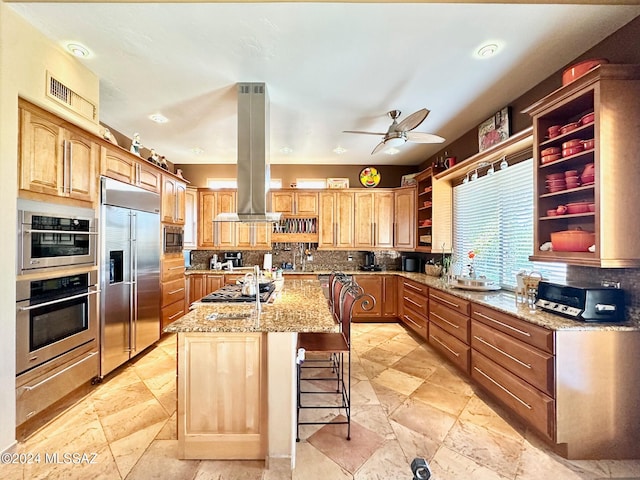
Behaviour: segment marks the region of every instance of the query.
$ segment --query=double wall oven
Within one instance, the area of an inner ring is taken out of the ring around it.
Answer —
[[[16,377],[17,423],[19,425],[83,384],[97,377],[99,372],[98,280],[96,219],[93,210],[25,200],[18,200],[18,243],[16,293]]]

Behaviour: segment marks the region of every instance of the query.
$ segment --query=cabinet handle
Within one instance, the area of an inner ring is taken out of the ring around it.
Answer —
[[[179,311],[173,315],[172,314],[169,318],[168,316],[168,320],[171,320],[182,314],[183,314],[183,310],[181,310]]]
[[[517,358],[511,355],[480,337],[474,335],[474,338],[480,342],[496,351],[526,368],[530,369],[532,368],[531,364],[524,363]]]
[[[21,390],[20,395],[30,391],[36,389],[41,386],[62,374],[63,374],[73,368],[94,356],[98,354],[98,352],[91,352],[79,361],[73,363],[62,370],[33,385],[26,385],[20,388]]]
[[[182,265],[179,266],[169,267],[168,270],[173,270],[182,269],[185,267]]]
[[[473,313],[485,319],[495,323],[509,329],[514,331],[522,335],[529,337],[531,336],[529,332],[524,331],[507,324],[499,321],[493,318],[483,314],[481,312],[475,311]]]
[[[449,352],[457,357],[459,357],[460,354],[459,353],[454,351],[436,336],[435,335],[431,335],[431,339],[432,338],[439,344]]]
[[[173,295],[182,291],[184,291],[184,287],[182,288],[181,288],[168,292],[169,295]]]
[[[460,328],[459,325],[457,325],[449,321],[436,313],[430,312],[431,315],[439,319],[445,323],[449,325],[454,328],[458,329]]]
[[[68,157],[69,161],[69,175],[68,173],[69,181],[69,192],[70,194],[73,190],[72,176],[73,174],[73,157],[72,144],[69,140],[68,144],[69,146],[69,153]]]
[[[422,289],[411,284],[406,282],[405,281],[404,286],[414,290],[415,291],[422,293]]]
[[[403,314],[404,319],[408,321],[414,325],[419,328],[424,328],[415,322],[409,317],[405,314],[404,316]]]
[[[67,185],[67,140],[63,140],[62,144],[63,152],[63,158],[62,171],[63,177],[62,194],[66,193]]]
[[[460,305],[456,303],[449,301],[435,294],[431,294],[432,297],[438,300],[454,307],[455,308],[460,308]]]
[[[517,396],[505,387],[492,378],[480,369],[474,365],[474,370],[476,371],[499,388],[509,395],[525,407],[530,410],[532,410],[532,407]]]
[[[403,297],[405,301],[410,303],[416,306],[421,308],[425,306],[423,305],[422,305],[406,297]]]

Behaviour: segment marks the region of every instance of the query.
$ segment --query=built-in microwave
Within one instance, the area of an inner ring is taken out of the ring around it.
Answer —
[[[183,249],[183,244],[184,232],[183,228],[175,226],[164,226],[163,245],[163,249],[164,253],[181,253]]]
[[[18,235],[18,274],[22,274],[54,267],[63,267],[87,265],[96,265],[97,251],[97,241],[96,220],[93,210],[84,208],[37,202],[23,203],[19,204],[17,229]]]

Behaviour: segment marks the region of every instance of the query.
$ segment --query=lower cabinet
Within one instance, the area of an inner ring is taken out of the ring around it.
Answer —
[[[429,289],[427,286],[406,278],[399,278],[399,293],[400,317],[402,322],[423,338],[428,339],[428,305],[429,301],[428,296]]]
[[[470,349],[469,342],[469,302],[448,293],[432,288],[429,292],[429,343],[455,365],[468,374],[469,370]]]
[[[187,312],[185,303],[186,299],[184,258],[182,254],[166,255],[162,258],[161,283],[161,328],[160,335],[165,327],[179,318]]]
[[[353,309],[353,315],[352,320],[356,322],[361,321],[366,321],[366,319],[373,319],[379,322],[382,316],[382,306],[384,302],[383,295],[383,276],[379,275],[357,275],[353,277],[363,289],[365,294],[372,296],[355,302]]]
[[[217,290],[223,286],[224,282],[224,275],[220,274],[191,274],[187,276],[188,280],[188,305]]]

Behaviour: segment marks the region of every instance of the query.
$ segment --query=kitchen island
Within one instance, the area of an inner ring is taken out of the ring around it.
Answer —
[[[165,332],[177,332],[178,358],[178,410],[177,415],[179,459],[266,459],[268,463],[277,460],[290,462],[292,468],[295,460],[296,371],[295,366],[297,332],[334,332],[337,327],[328,308],[327,301],[317,280],[287,280],[281,283],[269,302],[261,305],[261,312],[257,316],[254,304],[201,304],[183,317],[165,328]]]

